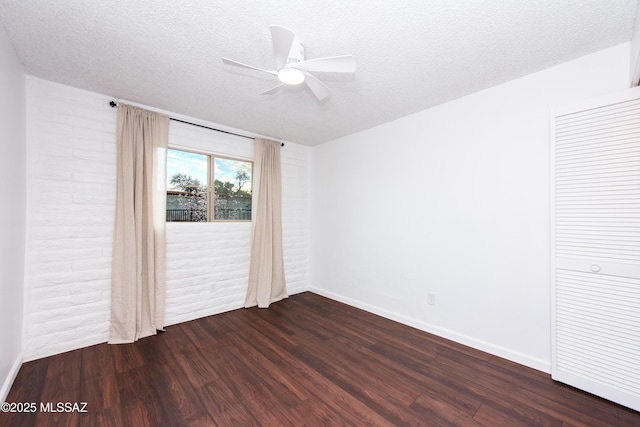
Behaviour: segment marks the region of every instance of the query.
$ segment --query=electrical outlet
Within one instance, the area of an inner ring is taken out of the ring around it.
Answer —
[[[433,293],[428,293],[427,296],[427,301],[428,305],[430,305],[434,306],[436,303],[436,295]]]

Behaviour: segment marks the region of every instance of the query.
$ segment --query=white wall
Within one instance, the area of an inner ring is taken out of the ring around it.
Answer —
[[[111,98],[27,76],[27,111],[30,221],[28,225],[25,320],[25,358],[29,360],[105,341],[108,335],[110,300],[110,274],[113,216],[115,205],[115,127],[116,111],[107,105]],[[174,224],[167,224],[167,323],[171,324],[241,307],[244,301],[243,287],[247,279],[250,225],[245,223]],[[308,287],[309,197],[309,180],[310,148],[288,142],[283,151],[283,218],[286,274],[290,293],[300,292]],[[169,144],[202,149],[216,153],[252,157],[251,141],[171,121]]]
[[[3,26],[0,24],[0,139],[2,143],[2,154],[0,158],[0,197],[1,202],[0,217],[0,326],[0,403],[5,397],[21,363],[23,303],[26,202],[26,172],[25,89],[25,75],[21,64],[16,56]]]
[[[483,91],[313,148],[311,290],[541,370],[550,371],[549,224],[549,114],[554,106],[628,88],[629,44],[627,43]],[[427,305],[427,292],[436,294],[436,305]]]
[[[636,10],[636,15],[630,45],[630,76],[629,78],[631,87],[638,86],[640,81],[640,3],[639,3]]]
[[[108,329],[111,246],[113,225],[115,174],[115,112],[108,107],[106,98],[27,76],[28,200],[30,219],[28,223],[25,285],[25,359],[29,360],[105,341]]]

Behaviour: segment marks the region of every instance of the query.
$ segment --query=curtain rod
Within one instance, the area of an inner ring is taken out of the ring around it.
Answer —
[[[171,117],[168,119],[175,121],[187,124],[194,126],[203,128],[219,132],[228,134],[245,138],[253,140],[255,138],[249,136],[235,133],[198,124]],[[112,100],[108,104],[113,108],[117,108],[118,104],[116,101]],[[281,147],[284,147],[285,143],[281,142]]]

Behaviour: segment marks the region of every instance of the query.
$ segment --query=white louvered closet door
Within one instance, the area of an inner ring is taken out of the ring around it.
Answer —
[[[552,378],[640,411],[640,87],[628,91],[579,106],[556,111],[552,119],[551,175],[552,313]]]

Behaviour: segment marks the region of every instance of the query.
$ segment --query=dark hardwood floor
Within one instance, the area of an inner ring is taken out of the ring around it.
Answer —
[[[22,367],[7,399],[11,403],[35,403],[36,413],[0,413],[0,426],[278,426],[363,425],[386,426],[640,426],[640,413],[552,381],[548,375],[310,293],[302,293],[273,305],[268,310],[242,309],[169,327],[167,332],[126,345],[98,345],[26,363]],[[41,409],[57,409],[58,402],[63,403],[61,409],[82,410],[82,402],[86,402],[86,412],[48,412]]]

